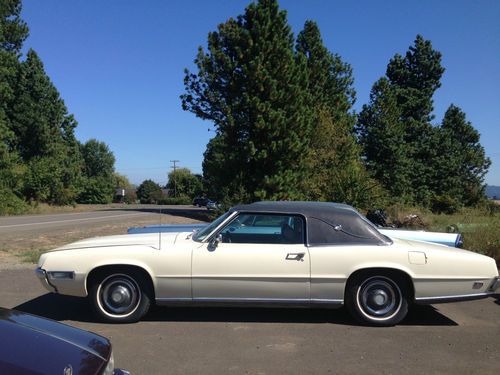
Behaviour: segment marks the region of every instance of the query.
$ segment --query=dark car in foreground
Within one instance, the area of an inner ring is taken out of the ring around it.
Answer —
[[[111,343],[104,337],[54,321],[18,311],[0,307],[0,374],[50,375],[54,374],[69,375],[85,374],[106,375],[125,375],[130,373],[119,369],[115,369]]]

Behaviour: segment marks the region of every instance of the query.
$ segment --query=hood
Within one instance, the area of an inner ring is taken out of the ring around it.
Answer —
[[[0,332],[2,332],[2,341],[9,344],[1,346],[0,355],[0,373],[47,374],[63,374],[66,368],[71,367],[74,373],[100,373],[110,357],[111,351],[111,343],[105,338],[95,334],[47,319],[14,310],[0,308]]]
[[[92,238],[79,241],[68,244],[53,250],[54,251],[69,250],[90,248],[103,247],[130,246],[145,246],[154,248],[158,248],[159,244],[159,233],[142,233],[144,234],[128,235],[119,235],[99,237]],[[161,240],[162,244],[174,244],[178,233],[161,233]]]
[[[200,223],[198,224],[185,224],[163,225],[153,225],[141,227],[129,227],[127,233],[130,234],[159,233],[160,232],[164,233],[187,232],[191,232],[195,230],[199,230],[209,225],[205,223]]]

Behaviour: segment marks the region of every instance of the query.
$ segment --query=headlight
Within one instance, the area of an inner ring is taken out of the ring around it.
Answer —
[[[47,272],[47,274],[50,279],[74,279],[75,277],[75,275],[73,271],[51,271]]]

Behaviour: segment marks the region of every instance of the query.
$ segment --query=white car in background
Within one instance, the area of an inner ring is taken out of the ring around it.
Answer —
[[[426,242],[403,240],[386,236],[349,205],[314,202],[258,202],[234,207],[210,224],[195,232],[188,226],[173,227],[166,231],[159,227],[155,233],[142,233],[96,238],[73,243],[41,255],[36,272],[44,286],[51,292],[89,298],[98,317],[110,322],[131,322],[139,320],[148,310],[152,302],[161,305],[196,304],[220,304],[262,306],[317,306],[333,308],[345,305],[356,319],[365,324],[385,326],[397,324],[404,319],[412,302],[425,304],[483,298],[493,294],[500,284],[496,263],[492,258],[458,248]]]

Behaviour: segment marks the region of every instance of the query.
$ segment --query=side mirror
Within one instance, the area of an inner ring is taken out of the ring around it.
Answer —
[[[222,242],[222,235],[223,234],[219,233],[209,242],[207,249],[210,251],[214,251],[217,247],[220,242]]]

